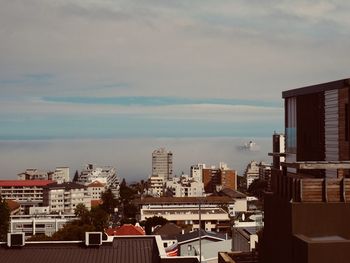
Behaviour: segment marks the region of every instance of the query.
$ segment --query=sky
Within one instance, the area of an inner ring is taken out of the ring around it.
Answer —
[[[82,141],[92,143],[96,140],[113,141],[155,140],[159,138],[167,138],[170,144],[177,140],[209,138],[215,141],[221,138],[269,138],[274,130],[283,131],[283,102],[281,98],[281,91],[349,77],[350,61],[347,57],[350,45],[350,4],[346,1],[297,0],[293,1],[275,0],[260,1],[256,0],[176,0],[69,0],[0,0],[0,141],[8,146],[0,148],[4,155],[12,142],[13,149],[19,149],[17,144],[50,143],[65,140],[69,142]],[[0,178],[7,177],[26,163],[28,157],[19,150],[16,158],[9,161],[6,165],[13,168],[5,174],[0,172]],[[47,163],[52,152],[35,151],[31,152]]]

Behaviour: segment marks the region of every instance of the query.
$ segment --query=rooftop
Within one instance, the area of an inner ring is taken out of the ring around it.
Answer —
[[[111,236],[128,235],[145,235],[145,232],[143,228],[139,226],[135,226],[131,224],[125,224],[121,226],[116,228],[110,228],[106,230],[107,235]]]
[[[31,187],[35,186],[42,187],[52,183],[54,182],[51,180],[0,180],[0,187]]]
[[[59,263],[63,262],[68,263],[93,263],[97,262],[112,263],[118,262],[127,263],[163,263],[168,262],[187,263],[196,263],[199,261],[194,257],[176,257],[172,259],[165,256],[165,252],[158,237],[154,236],[143,237],[114,237],[112,241],[104,241],[102,245],[98,247],[86,247],[83,243],[78,241],[68,242],[26,242],[25,246],[18,248],[9,248],[4,244],[0,246],[0,253],[1,263]]]
[[[330,90],[343,88],[345,86],[349,86],[350,82],[350,79],[343,79],[335,81],[319,84],[313,85],[295,89],[290,90],[282,92],[282,97],[285,98],[296,96],[309,94],[321,92]]]
[[[207,197],[147,197],[142,199],[136,200],[137,205],[138,204],[184,204],[191,203],[221,203],[231,203],[235,201],[231,198],[227,196],[209,196]]]

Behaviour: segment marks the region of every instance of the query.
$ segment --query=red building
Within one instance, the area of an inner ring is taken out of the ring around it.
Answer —
[[[219,168],[204,168],[202,172],[202,178],[204,186],[205,192],[208,193],[212,193],[220,190],[226,188],[237,190],[237,174],[235,170],[232,170],[228,168],[225,164],[221,163]]]

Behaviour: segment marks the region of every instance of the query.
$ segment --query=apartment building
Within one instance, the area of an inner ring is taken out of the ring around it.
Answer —
[[[54,182],[50,180],[0,180],[0,194],[2,198],[7,199],[14,200],[20,204],[20,214],[29,214],[29,208],[32,207],[43,206],[43,188]]]
[[[93,182],[88,185],[87,186],[88,193],[92,200],[98,200],[102,198],[102,193],[106,191],[106,185],[102,183],[98,182],[100,181],[97,181]]]
[[[163,195],[164,191],[164,182],[165,184],[163,177],[154,176],[150,176],[148,180],[148,187],[147,194],[151,195],[152,196],[158,196],[158,197]]]
[[[57,167],[54,172],[48,171],[50,172],[41,171],[35,168],[26,169],[25,172],[18,174],[18,179],[21,180],[50,180],[55,181],[59,183],[68,182],[69,180],[69,167]]]
[[[192,176],[184,175],[184,174],[179,177],[175,177],[170,180],[169,179],[166,183],[166,187],[167,193],[171,194],[174,197],[199,197],[204,196],[205,192],[204,191],[204,185],[200,180],[199,182],[195,180]]]
[[[97,166],[93,164],[88,164],[81,172],[77,178],[74,178],[74,182],[85,185],[86,186],[96,181],[98,181],[101,183],[106,185],[106,188],[110,188],[117,199],[119,197],[120,183],[115,168],[110,166]]]
[[[251,161],[247,166],[247,167],[244,174],[245,181],[246,187],[246,189],[249,189],[249,187],[252,183],[254,180],[259,179],[259,163],[256,161]]]
[[[239,207],[236,206],[236,200],[225,196],[210,196],[206,197],[163,197],[153,198],[149,197],[138,200],[135,202],[140,208],[140,221],[155,216],[161,216],[174,223],[192,225],[192,229],[199,229],[199,207],[201,212],[201,219],[202,229],[209,231],[219,230],[219,225],[223,223],[230,223],[230,217],[235,215]]]
[[[161,148],[152,152],[152,177],[159,177],[163,178],[164,182],[167,180],[171,179],[173,175],[173,156],[172,152],[168,151],[165,150],[165,148]]]
[[[45,215],[41,214],[40,216],[36,215],[37,216],[29,215],[11,216],[10,221],[10,230],[9,228],[10,233],[19,233],[23,232],[27,237],[32,236],[38,234],[43,234],[47,236],[52,236],[56,232],[62,228],[63,228],[65,224],[72,221],[78,219],[74,214],[66,215]]]
[[[53,183],[48,185],[44,187],[43,192],[43,205],[49,207],[51,213],[61,213],[74,214],[75,209],[77,205],[81,203],[85,205],[87,209],[91,209],[91,201],[92,199],[86,186],[81,185],[76,183],[69,182],[67,183],[61,183],[63,184]]]
[[[349,117],[350,79],[345,79],[336,81],[286,91],[282,93],[285,103],[285,122],[286,158],[281,169],[273,168],[271,182],[272,193],[266,193],[264,201],[264,227],[259,254],[263,263],[286,262],[284,263],[311,262],[323,263],[330,262],[344,263],[350,260],[350,230],[348,222],[350,221],[350,180],[349,176],[350,164],[350,141]]]
[[[196,165],[192,165],[190,170],[190,174],[193,179],[198,182],[202,182],[203,180],[203,169],[207,168],[205,164],[198,164]]]
[[[206,193],[212,193],[220,191],[221,189],[228,188],[235,190],[237,189],[237,173],[236,171],[229,168],[226,163],[220,162],[219,167],[220,168],[216,168],[213,166],[210,168],[203,168],[202,171],[203,175],[202,180],[204,184],[204,188]]]

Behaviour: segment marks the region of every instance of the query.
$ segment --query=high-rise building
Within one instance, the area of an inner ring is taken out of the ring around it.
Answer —
[[[166,148],[161,148],[154,151],[153,150],[152,157],[152,177],[160,177],[164,179],[164,181],[171,179],[173,174],[173,155],[170,151],[168,152],[164,149]]]

